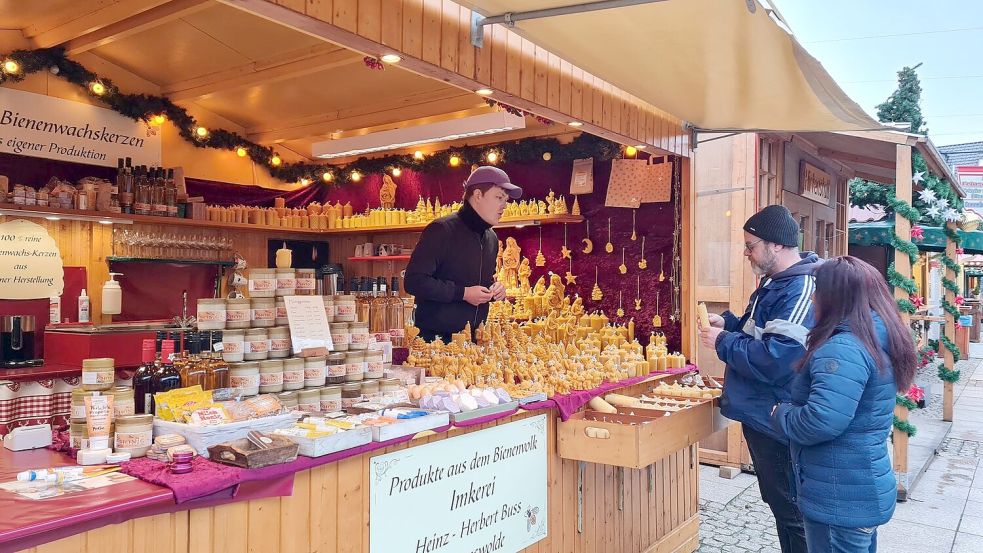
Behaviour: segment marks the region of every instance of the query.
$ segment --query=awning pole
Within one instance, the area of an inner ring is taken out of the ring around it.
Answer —
[[[520,12],[510,12],[500,15],[488,17],[484,17],[472,10],[471,31],[471,41],[473,45],[479,48],[483,46],[483,27],[492,24],[503,24],[509,27],[514,27],[515,23],[519,21],[581,13],[667,1],[665,0],[603,0],[599,1],[561,7]]]

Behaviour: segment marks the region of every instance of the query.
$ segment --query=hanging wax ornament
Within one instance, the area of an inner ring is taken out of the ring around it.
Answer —
[[[611,241],[611,219],[609,216],[608,223],[608,240],[605,246],[605,251],[610,254],[614,252],[614,247]]]
[[[598,267],[595,267],[595,284],[592,290],[591,297],[592,301],[601,301],[603,298],[603,293],[599,286],[598,281],[598,276],[599,274]]]
[[[545,257],[542,251],[542,226],[539,229],[539,249],[535,261],[536,267],[544,267],[546,263]]]
[[[662,319],[660,313],[660,292],[661,291],[657,290],[656,295],[656,307],[655,305],[656,312],[653,318],[653,326],[657,328],[662,327]]]
[[[642,300],[640,297],[640,275],[636,275],[636,287],[635,310],[640,312],[642,304]]]
[[[566,258],[571,259],[571,251],[567,246],[567,226],[568,225],[564,224],[564,241],[563,245],[561,249],[561,254],[562,258]]]
[[[663,269],[664,265],[664,253],[660,253],[660,271],[658,279],[660,283],[661,282],[665,281],[665,274]]]
[[[623,256],[622,263],[618,269],[620,273],[624,275],[625,274],[627,273],[627,267],[625,263],[625,256],[626,248],[624,247],[623,246],[622,251]]]
[[[572,259],[569,259],[569,269],[565,275],[566,285],[575,285],[576,283],[577,276],[572,273]]]
[[[574,201],[571,211],[571,215],[577,216],[581,215],[581,210],[579,205],[579,201],[576,195]]]
[[[589,221],[585,221],[586,225],[586,237],[582,241],[584,245],[582,252],[585,254],[590,254],[593,249],[593,244],[590,238],[589,229]]]
[[[643,270],[647,269],[647,261],[645,258],[645,236],[642,237],[641,254],[641,258],[638,263],[639,269]]]
[[[619,290],[619,305],[616,314],[619,317],[624,317],[625,313],[625,312],[622,305],[622,291]]]
[[[632,227],[632,233],[630,239],[633,241],[637,241],[636,226],[636,210],[632,210],[632,220],[633,218]]]

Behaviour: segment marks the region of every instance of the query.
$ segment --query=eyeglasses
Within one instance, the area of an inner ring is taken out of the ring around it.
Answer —
[[[753,249],[756,245],[764,240],[765,239],[759,239],[759,240],[749,243],[745,243],[744,245],[744,249],[745,253],[751,253]]]

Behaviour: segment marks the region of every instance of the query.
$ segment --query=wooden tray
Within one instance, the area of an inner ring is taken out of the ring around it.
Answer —
[[[264,435],[273,440],[270,449],[259,449],[247,439],[239,439],[212,446],[208,448],[210,460],[220,463],[251,469],[289,462],[296,459],[299,447],[297,443],[287,437],[271,434]]]
[[[712,434],[712,406],[710,400],[695,406],[665,415],[666,411],[636,407],[620,408],[618,413],[614,414],[586,411],[575,413],[565,422],[558,422],[557,435],[558,454],[563,458],[637,469],[646,467]]]

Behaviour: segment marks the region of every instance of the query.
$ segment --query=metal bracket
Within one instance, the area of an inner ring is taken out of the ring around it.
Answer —
[[[476,12],[472,11],[471,15],[470,30],[471,45],[481,49],[483,46],[483,30],[485,23],[484,24],[486,18]]]
[[[625,469],[622,467],[618,467],[616,475],[619,495],[618,500],[618,510],[623,512],[625,499],[624,494],[624,473]]]
[[[578,461],[578,495],[577,518],[577,532],[581,534],[583,533],[584,512],[584,476],[586,468],[586,462],[582,461]]]

